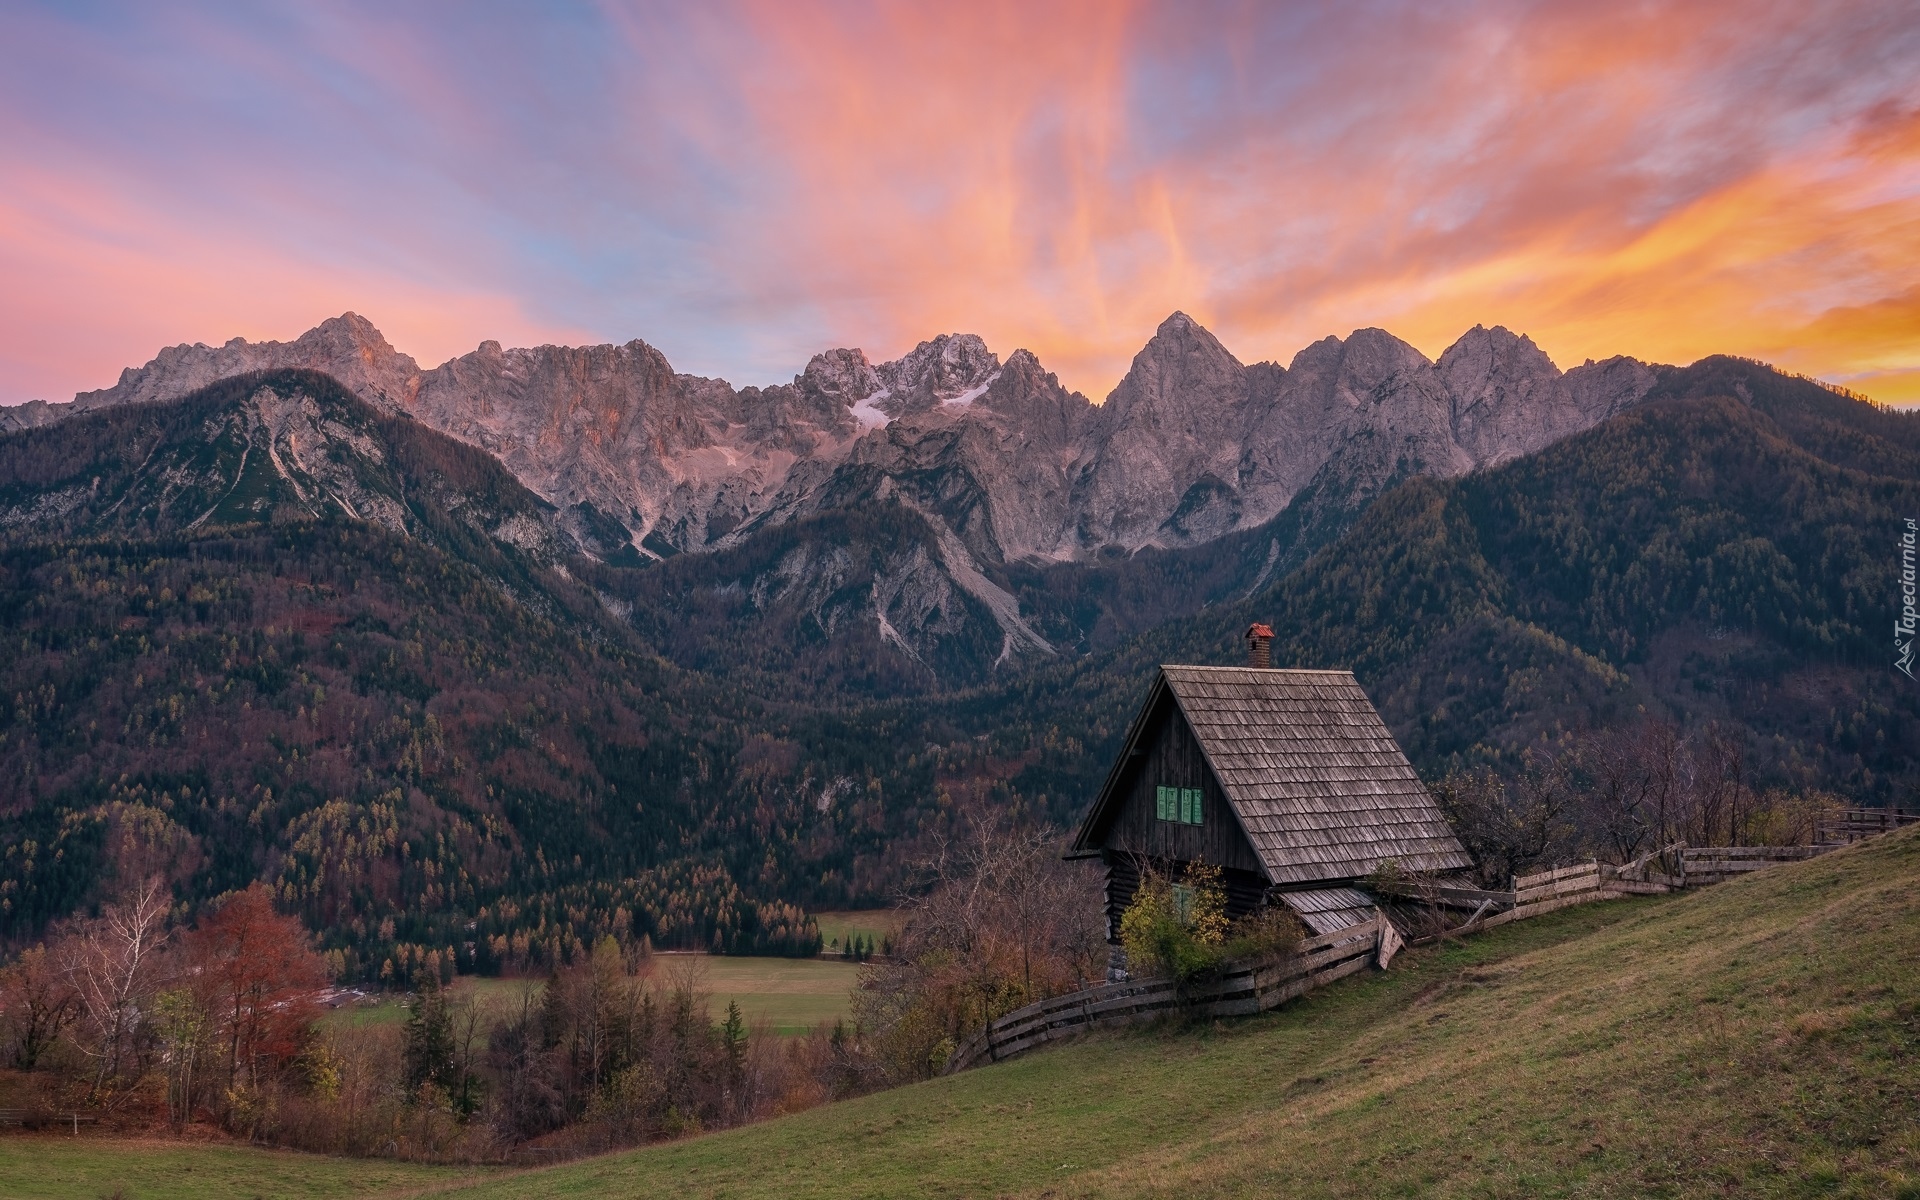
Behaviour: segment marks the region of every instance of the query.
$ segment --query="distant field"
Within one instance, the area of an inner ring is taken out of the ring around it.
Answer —
[[[0,1196],[12,1200],[97,1200],[118,1195],[128,1200],[249,1200],[254,1197],[308,1200],[375,1195],[400,1198],[455,1181],[482,1177],[476,1170],[427,1167],[392,1162],[351,1160],[239,1146],[198,1144],[167,1139],[142,1140],[76,1139],[44,1134],[0,1134]]]
[[[730,999],[737,1001],[750,1026],[764,1019],[775,1033],[784,1036],[804,1034],[820,1023],[829,1025],[848,1014],[850,993],[857,976],[858,965],[830,959],[793,959],[662,953],[654,957],[650,969],[663,983],[673,970],[692,970],[711,994],[711,1016],[720,1020]],[[455,995],[476,997],[500,1018],[518,1011],[523,989],[543,987],[541,980],[459,977],[451,987]],[[323,1017],[323,1025],[339,1028],[403,1023],[407,1010],[396,995],[370,1005],[349,1006],[334,1010]]]
[[[750,1024],[765,1019],[776,1033],[793,1036],[847,1016],[851,991],[858,976],[858,965],[834,960],[663,954],[654,956],[655,971],[666,972],[685,967],[703,974],[706,988],[711,992],[712,1017],[720,1019],[730,998],[736,1001]]]
[[[897,932],[903,920],[903,915],[896,909],[882,909],[833,911],[812,914],[822,937],[824,955],[836,954],[836,944],[843,947],[849,938],[855,935],[870,937],[877,948],[883,939]]]
[[[475,997],[493,1009],[496,1017],[517,1011],[523,989],[531,987],[538,991],[544,981],[477,977],[458,977],[449,989],[456,997]],[[408,1013],[399,995],[383,997],[373,1004],[347,1005],[329,1012],[322,1018],[322,1026],[340,1028],[403,1023]]]

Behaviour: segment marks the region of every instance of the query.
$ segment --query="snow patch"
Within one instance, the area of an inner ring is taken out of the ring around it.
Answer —
[[[891,418],[877,407],[878,403],[888,398],[891,393],[889,388],[884,388],[856,402],[851,409],[851,413],[863,428],[870,429],[883,427],[890,423]]]
[[[945,399],[940,402],[943,408],[953,408],[968,407],[978,398],[986,392],[999,377],[1001,372],[996,370],[978,385],[950,399]]]

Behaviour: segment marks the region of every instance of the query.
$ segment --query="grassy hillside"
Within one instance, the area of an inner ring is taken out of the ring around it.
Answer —
[[[117,1196],[127,1200],[250,1200],[254,1198],[329,1200],[336,1197],[413,1196],[453,1180],[472,1179],[479,1171],[343,1159],[239,1146],[204,1145],[173,1140],[111,1141],[37,1134],[0,1137],[0,1194],[12,1200],[94,1200]]]
[[[1920,830],[1690,895],[1594,905],[1503,928],[1459,946],[1413,951],[1389,973],[1364,975],[1268,1016],[1237,1024],[1112,1036],[747,1129],[454,1189],[457,1196],[1266,1195],[1313,1196],[1920,1196]]]

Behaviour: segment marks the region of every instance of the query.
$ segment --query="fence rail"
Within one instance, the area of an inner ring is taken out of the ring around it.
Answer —
[[[1234,968],[1217,977],[1182,985],[1170,979],[1137,980],[1102,985],[1036,1002],[996,1019],[953,1051],[943,1071],[950,1074],[984,1062],[1000,1061],[1052,1041],[1094,1029],[1127,1025],[1179,1010],[1200,1018],[1253,1015],[1267,1010],[1332,980],[1357,972],[1379,956],[1385,943],[1389,957],[1394,936],[1383,916],[1304,941],[1295,956],[1272,966]]]
[[[1821,822],[1818,840],[1824,843],[1851,843],[1911,825],[1920,823],[1920,813],[1897,807],[1882,809],[1846,809],[1838,817]]]

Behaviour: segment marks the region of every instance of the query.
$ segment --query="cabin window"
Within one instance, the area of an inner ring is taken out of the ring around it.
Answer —
[[[1190,886],[1182,884],[1173,884],[1170,889],[1176,920],[1185,923],[1192,921],[1194,897],[1194,889]]]
[[[1202,824],[1202,789],[1173,787],[1163,785],[1156,788],[1156,817],[1160,820],[1183,824],[1198,826]]]

